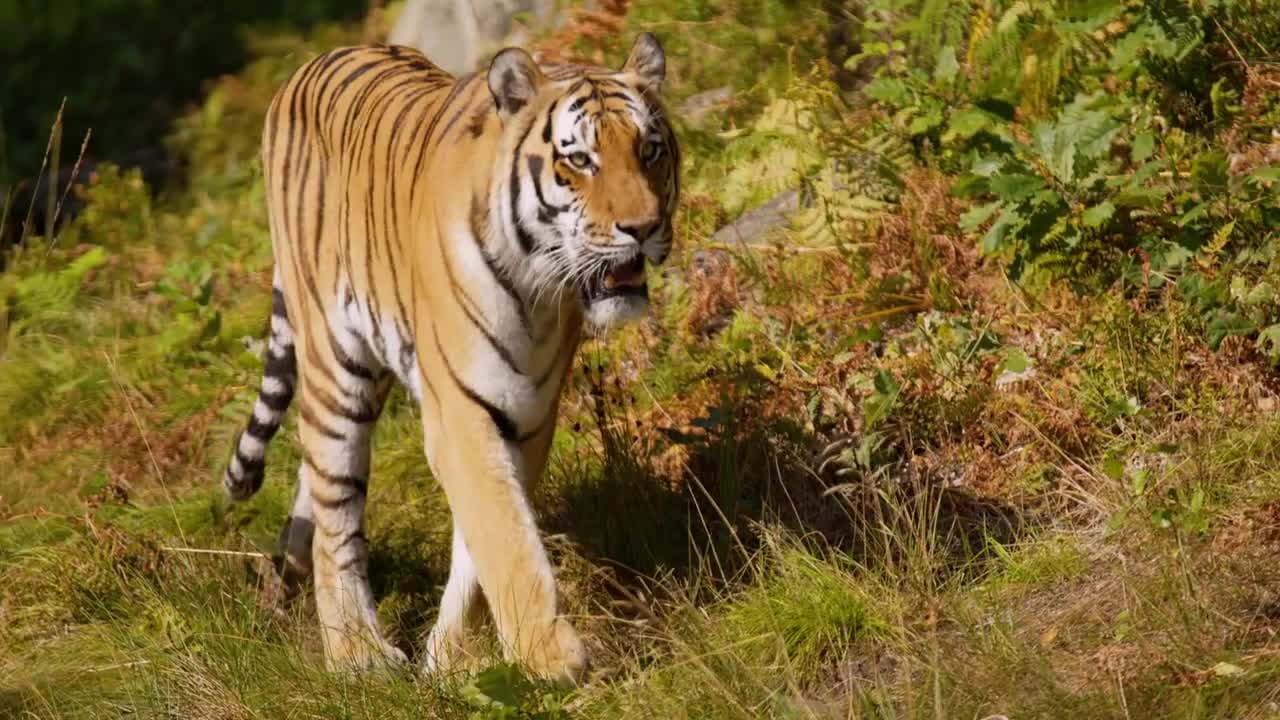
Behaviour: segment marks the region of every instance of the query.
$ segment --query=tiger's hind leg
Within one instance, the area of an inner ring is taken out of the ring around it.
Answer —
[[[311,550],[316,602],[327,663],[331,669],[359,669],[406,662],[405,654],[385,640],[379,629],[367,571],[368,549],[363,520],[370,464],[370,437],[392,379],[376,368],[367,352],[349,353],[331,336],[328,343],[306,340],[313,345],[298,353],[301,379],[299,391],[302,456],[299,480],[299,503],[308,502],[314,529]],[[295,504],[295,512],[305,515],[304,509]],[[299,527],[299,539],[306,533]]]
[[[304,468],[300,467],[291,510],[280,532],[277,543],[278,563],[277,569],[283,588],[285,601],[296,597],[312,574],[313,541],[315,524],[312,497],[308,479],[309,474]],[[379,416],[394,385],[394,376],[385,372],[375,385],[374,414]]]

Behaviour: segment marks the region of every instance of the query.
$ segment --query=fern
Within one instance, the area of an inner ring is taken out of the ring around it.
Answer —
[[[956,47],[962,45],[967,34],[968,22],[973,0],[922,0],[918,7],[908,12],[916,18],[905,25],[907,32],[907,42],[914,51],[915,58],[921,65],[926,66],[935,58],[940,50],[945,47]]]
[[[9,330],[11,336],[17,336],[29,328],[67,320],[71,315],[85,275],[91,270],[106,262],[106,252],[100,247],[95,247],[70,263],[67,267],[57,271],[37,273],[22,278],[14,283],[12,313]]]
[[[854,232],[889,207],[889,203],[865,192],[866,188],[864,168],[833,163],[805,183],[805,206],[792,217],[792,226],[799,240],[807,245],[833,245],[852,240]]]

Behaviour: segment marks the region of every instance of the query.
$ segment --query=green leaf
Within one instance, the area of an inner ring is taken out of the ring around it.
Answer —
[[[1020,202],[1045,187],[1044,180],[1032,174],[1016,173],[1003,173],[993,176],[990,181],[991,192],[999,198],[1007,202]]]
[[[959,111],[951,117],[948,130],[942,137],[943,142],[948,142],[958,138],[967,140],[991,125],[992,119],[988,113],[979,109],[971,107]]]
[[[1006,209],[984,235],[981,241],[981,250],[984,255],[988,255],[996,251],[1005,245],[1011,230],[1020,224],[1023,219],[1014,209]]]
[[[1150,158],[1154,153],[1155,143],[1155,138],[1153,134],[1148,132],[1143,132],[1135,136],[1131,148],[1131,159],[1135,162],[1144,162]]]
[[[1116,207],[1109,201],[1102,202],[1087,209],[1082,215],[1081,220],[1086,227],[1095,228],[1101,227],[1105,222],[1111,218],[1115,211]]]
[[[1182,266],[1195,255],[1188,249],[1178,244],[1174,243],[1168,245],[1164,252],[1153,258],[1153,268],[1160,270],[1166,270],[1178,268]]]
[[[1225,662],[1219,662],[1211,668],[1212,672],[1219,677],[1229,677],[1239,675],[1245,673],[1244,669],[1236,665]]]
[[[947,84],[953,81],[957,76],[959,69],[959,65],[956,56],[955,48],[949,45],[941,48],[938,53],[935,65],[933,76],[935,82],[943,84]]]
[[[1214,118],[1220,122],[1227,122],[1241,107],[1233,103],[1237,96],[1236,92],[1228,86],[1228,78],[1224,76],[1220,78],[1212,85],[1210,95]]]
[[[870,429],[887,416],[895,404],[901,388],[891,375],[880,369],[876,374],[873,381],[874,392],[867,398],[863,405],[864,428]]]
[[[1209,203],[1203,202],[1197,204],[1182,214],[1176,221],[1180,227],[1185,227],[1198,220],[1208,217]]]
[[[1223,339],[1229,336],[1246,336],[1258,329],[1250,319],[1239,313],[1226,310],[1219,310],[1209,322],[1207,329],[1209,346],[1215,351],[1219,348]]]
[[[1214,193],[1224,191],[1228,186],[1229,177],[1226,153],[1219,149],[1215,149],[1200,154],[1192,161],[1191,174],[1192,181],[1200,191]]]
[[[896,107],[904,107],[914,103],[914,94],[906,82],[898,79],[878,77],[866,85],[863,90],[863,94],[872,99]]]
[[[1125,463],[1116,455],[1108,455],[1103,461],[1102,466],[1103,471],[1111,480],[1119,481],[1123,479],[1125,472]]]
[[[995,201],[990,203],[972,208],[964,213],[960,219],[960,228],[967,232],[974,232],[985,223],[997,211],[1003,206],[1003,201]]]
[[[992,155],[975,157],[971,166],[970,173],[977,176],[988,178],[992,176],[1001,169],[1004,163],[1003,159],[997,156]]]
[[[1031,362],[1022,349],[1013,347],[1006,352],[1004,360],[1001,366],[1002,371],[1016,374],[1024,372],[1031,366]]]
[[[473,681],[463,688],[462,693],[465,698],[474,705],[484,707],[519,708],[522,700],[529,692],[530,684],[521,674],[517,668],[508,664],[502,664],[486,670],[475,677]]]
[[[1118,207],[1135,208],[1154,208],[1161,206],[1166,194],[1161,190],[1146,188],[1133,188],[1125,190],[1113,197],[1113,201]]]
[[[930,132],[941,125],[943,121],[942,108],[935,104],[931,104],[924,108],[922,113],[913,118],[908,128],[909,132],[913,135],[922,135]]]
[[[1250,177],[1269,182],[1275,182],[1280,181],[1280,166],[1273,167],[1269,166],[1256,168],[1250,172]]]
[[[1255,344],[1259,351],[1263,352],[1273,363],[1280,361],[1280,324],[1273,324],[1260,331],[1255,341]]]

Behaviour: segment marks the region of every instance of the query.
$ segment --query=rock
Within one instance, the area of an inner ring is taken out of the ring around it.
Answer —
[[[739,245],[744,246],[763,245],[771,231],[788,223],[790,214],[799,209],[800,195],[797,190],[788,190],[762,204],[743,213],[734,221],[722,227],[713,234],[710,241],[715,247],[698,249],[691,254],[688,266],[689,277],[685,278],[680,269],[673,267],[666,268],[664,275],[677,282],[687,282],[694,286],[714,281],[724,274],[731,261],[728,253],[723,246]]]
[[[692,126],[699,126],[710,112],[720,106],[728,103],[732,98],[732,89],[728,86],[723,86],[694,94],[686,99],[677,109],[678,116],[685,122]]]
[[[387,38],[387,43],[405,45],[421,50],[432,62],[454,75],[470,72],[484,56],[504,45],[522,43],[519,39],[511,37],[513,29],[512,17],[518,13],[528,13],[533,26],[549,25],[556,15],[555,0],[407,0]]]
[[[732,222],[716,231],[711,238],[712,243],[731,244],[762,245],[771,231],[788,223],[791,214],[800,208],[800,193],[796,190],[788,190],[774,197],[762,204],[745,212]]]

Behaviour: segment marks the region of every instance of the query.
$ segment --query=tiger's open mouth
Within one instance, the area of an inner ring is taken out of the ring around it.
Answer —
[[[595,302],[613,297],[632,296],[643,297],[647,296],[647,288],[645,272],[645,256],[638,253],[634,258],[611,266],[605,273],[591,280],[582,292],[584,305],[589,306]]]

